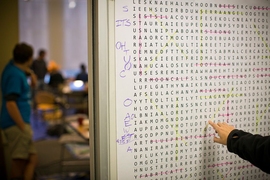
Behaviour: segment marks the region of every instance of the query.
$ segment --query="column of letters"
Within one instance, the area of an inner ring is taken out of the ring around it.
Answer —
[[[132,92],[132,113],[134,117],[132,123],[133,141],[129,144],[133,151],[128,154],[132,157],[131,165],[133,173],[131,178],[138,179],[164,180],[169,179],[205,179],[209,180],[226,179],[268,179],[268,176],[250,163],[227,151],[226,146],[215,144],[212,139],[216,135],[213,129],[208,126],[208,119],[217,122],[226,122],[240,129],[254,133],[268,135],[270,131],[270,92],[269,19],[270,8],[266,6],[251,5],[247,4],[207,2],[162,0],[152,1],[133,0],[128,7],[131,14],[130,25],[132,40],[130,49],[132,66],[130,70],[133,79],[130,88]]]

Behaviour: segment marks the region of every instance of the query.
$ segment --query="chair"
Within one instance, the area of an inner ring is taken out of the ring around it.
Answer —
[[[58,99],[53,93],[46,91],[37,91],[35,95],[34,102],[36,107],[35,108],[37,112],[41,112],[42,119],[45,120],[57,120],[61,119],[62,115],[63,115],[60,104]]]
[[[80,113],[87,114],[88,110],[88,102],[87,93],[83,92],[85,91],[81,91],[79,92],[73,92],[65,93],[64,92],[63,97],[65,100],[66,104],[66,108],[69,109],[74,109],[75,111],[75,113]]]

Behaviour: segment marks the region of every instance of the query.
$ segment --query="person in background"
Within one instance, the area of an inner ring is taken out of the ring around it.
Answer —
[[[80,80],[84,82],[87,82],[88,80],[88,75],[86,71],[86,66],[83,64],[81,64],[80,67],[80,72],[78,75],[77,73],[76,80]]]
[[[48,67],[48,71],[50,75],[50,79],[48,84],[52,90],[53,92],[57,93],[59,91],[59,87],[64,84],[64,79],[62,73],[60,72],[60,68],[56,62],[54,61],[50,61]]]
[[[30,68],[32,63],[33,50],[32,47],[25,43],[19,43],[14,47],[13,52],[13,58],[5,67],[2,73],[1,80],[2,99],[2,103],[0,119],[0,126],[3,131],[4,136],[7,141],[8,147],[11,154],[12,161],[11,162],[11,173],[10,178],[15,180],[16,179],[32,180],[37,161],[37,153],[32,140],[32,130],[30,124],[31,104],[30,106],[31,96],[30,86],[27,80],[29,75],[31,82],[31,88],[36,86],[37,79],[35,75]]]
[[[39,52],[39,56],[34,60],[31,68],[34,72],[36,75],[38,79],[37,89],[40,90],[44,90],[45,86],[44,80],[45,76],[47,73],[47,64],[45,60],[46,55],[46,51],[42,49]]]
[[[232,126],[227,124],[228,123],[214,123],[210,120],[209,123],[214,129],[218,135],[220,137],[214,137],[214,142],[221,143],[219,144],[227,145],[228,151],[236,154],[240,157],[246,160],[247,160],[255,166],[259,168],[263,171],[269,174],[270,174],[270,136],[253,135],[253,134],[236,129]]]

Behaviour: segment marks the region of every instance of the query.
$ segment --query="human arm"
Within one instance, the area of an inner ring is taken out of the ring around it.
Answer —
[[[258,167],[265,172],[270,173],[270,168],[269,164],[270,160],[270,136],[264,137],[259,135],[255,135],[245,132],[241,130],[234,129],[234,127],[229,125],[226,123],[218,123],[216,124],[211,121],[209,121],[209,123],[215,130],[218,133],[219,137],[214,137],[214,142],[221,143],[219,144],[227,145],[228,151],[236,154],[240,157],[250,162],[254,165]]]
[[[221,143],[219,144],[227,145],[227,140],[229,135],[232,130],[234,130],[234,127],[223,122],[223,123],[220,122],[216,124],[214,122],[210,121],[209,122],[209,123],[214,129],[218,134],[219,136],[219,138],[215,136],[214,138],[214,142]]]
[[[30,96],[30,91],[28,83],[27,83],[25,74],[24,74],[20,72],[18,73],[13,73],[7,74],[5,78],[3,78],[2,85],[2,93],[4,102],[3,106],[5,107],[4,110],[5,114],[9,114],[5,116],[7,117],[6,121],[10,121],[10,125],[16,124],[21,130],[24,130],[24,125],[26,121],[21,113],[25,112],[19,108],[19,104],[23,105],[21,106],[29,105],[29,109],[30,107],[30,102],[29,104]],[[21,102],[21,98],[25,99],[24,100],[23,103],[18,103]]]
[[[267,173],[270,173],[270,164],[269,166],[270,160],[270,136],[253,135],[253,134],[239,130],[234,130],[228,135],[227,147],[230,153],[231,152],[232,152],[236,154],[240,157],[250,162],[254,165],[261,169],[263,171]],[[233,138],[233,136],[237,136],[237,138]]]
[[[6,102],[6,107],[9,114],[18,127],[23,131],[24,131],[25,125],[25,124],[19,110],[17,105],[15,101],[11,100]]]
[[[33,88],[36,87],[37,81],[37,77],[33,71],[32,69],[28,68],[25,70],[26,75],[30,77],[31,84],[29,85]]]

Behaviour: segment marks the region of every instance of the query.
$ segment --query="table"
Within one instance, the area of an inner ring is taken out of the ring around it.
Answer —
[[[84,139],[89,140],[89,119],[84,119],[82,125],[80,126],[78,122],[79,121],[73,121],[69,123],[70,127],[77,133],[84,138]]]
[[[78,112],[88,114],[88,95],[87,91],[72,91],[68,92],[62,92],[62,99],[64,100],[65,108],[68,109],[75,109],[77,114]]]
[[[72,165],[73,166],[83,165],[89,166],[89,152],[87,156],[86,152],[88,152],[89,148],[89,120],[88,118],[84,118],[81,126],[79,126],[77,119],[66,123],[71,129],[75,131],[78,135],[72,134],[66,134],[62,135],[60,139],[60,143],[65,145],[61,147],[67,147],[72,153],[76,158],[76,160],[65,160],[64,157],[64,153],[61,153],[61,165],[64,166],[68,166]],[[85,145],[87,146],[85,149]]]

